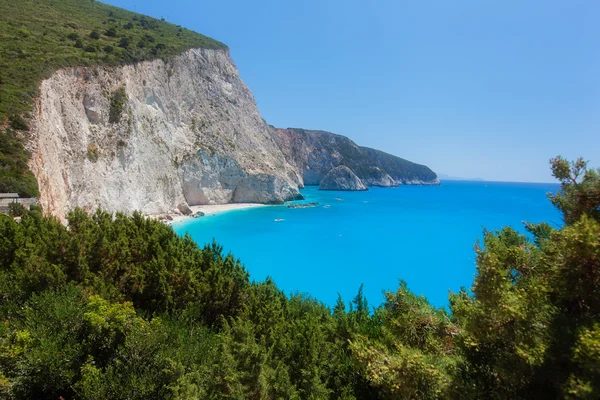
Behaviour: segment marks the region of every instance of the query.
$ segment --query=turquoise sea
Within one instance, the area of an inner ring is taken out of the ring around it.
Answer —
[[[547,221],[559,227],[562,218],[546,198],[546,193],[558,191],[558,185],[550,184],[525,183],[444,181],[441,186],[403,186],[396,188],[372,188],[366,192],[326,192],[310,186],[301,191],[307,200],[292,203],[319,202],[319,207],[291,209],[284,205],[230,211],[183,222],[172,226],[179,235],[188,232],[199,245],[215,239],[244,263],[254,280],[263,280],[270,275],[285,293],[299,292],[306,293],[330,305],[335,305],[338,292],[347,303],[355,296],[360,285],[364,283],[364,292],[371,305],[379,305],[383,299],[383,290],[396,290],[399,278],[405,280],[413,292],[424,295],[436,306],[447,306],[449,291],[458,291],[461,286],[470,287],[475,273],[475,254],[473,247],[485,228],[491,230],[510,225],[524,232],[522,221],[537,222]]]

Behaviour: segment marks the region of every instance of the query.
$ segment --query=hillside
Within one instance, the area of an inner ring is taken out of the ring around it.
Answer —
[[[405,184],[439,184],[436,174],[426,166],[414,163],[396,156],[377,150],[359,146],[347,137],[329,132],[296,128],[278,129],[273,128],[275,138],[285,155],[288,162],[295,167],[298,175],[302,176],[304,185],[318,185],[332,168],[342,165],[348,167],[368,186],[390,187]]]
[[[59,69],[70,66],[123,65],[160,58],[167,60],[191,48],[227,49],[224,44],[184,28],[159,20],[90,0],[0,0],[0,192],[18,191],[24,197],[38,194],[35,179],[28,170],[26,163],[29,154],[20,143],[20,136],[15,132],[28,130],[28,123],[40,82]]]

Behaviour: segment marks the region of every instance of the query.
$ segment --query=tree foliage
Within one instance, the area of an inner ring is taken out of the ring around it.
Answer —
[[[510,399],[555,398],[592,399],[600,397],[600,220],[588,200],[595,189],[592,172],[553,161],[564,170],[555,174],[563,177],[558,206],[565,215],[565,226],[556,229],[547,224],[526,224],[527,235],[510,228],[485,232],[482,244],[476,247],[477,273],[472,289],[450,295],[450,312],[431,306],[425,298],[414,295],[402,280],[395,292],[385,293],[385,302],[374,309],[367,303],[361,286],[348,306],[341,297],[332,309],[305,295],[283,293],[269,277],[263,282],[251,282],[243,265],[214,242],[200,248],[188,236],[178,237],[171,228],[135,213],[130,216],[99,211],[91,216],[76,208],[68,216],[68,227],[34,209],[23,213],[20,224],[7,216],[0,216],[0,398],[39,398],[218,399],[336,399]]]
[[[580,219],[582,215],[587,214],[599,221],[600,217],[600,169],[595,170],[587,168],[587,164],[582,157],[572,163],[559,156],[551,160],[551,167],[553,176],[561,182],[561,190],[557,194],[548,196],[551,201],[563,214],[565,222],[569,224],[575,222]]]

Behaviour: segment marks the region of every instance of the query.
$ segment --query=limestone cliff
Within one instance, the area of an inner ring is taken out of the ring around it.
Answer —
[[[348,167],[368,186],[391,187],[406,184],[439,185],[439,180],[434,172],[429,168],[380,151],[356,145],[353,141],[344,136],[322,131],[289,128],[285,129],[276,129],[272,127],[273,135],[285,155],[288,162],[295,170],[297,175],[302,177],[303,185],[319,185],[326,175],[334,168],[341,165]]]
[[[41,204],[46,211],[61,217],[75,205],[90,210],[100,207],[110,211],[126,211],[139,210],[146,214],[172,212],[181,202],[192,205],[237,202],[279,203],[298,197],[298,186],[302,181],[277,145],[267,124],[261,119],[252,94],[240,78],[227,50],[202,50],[188,51],[166,63],[160,59],[122,67],[86,67],[61,69],[42,82],[31,125],[30,166],[39,183]]]
[[[294,129],[278,130],[268,125],[261,119],[252,94],[240,78],[227,49],[191,49],[167,62],[161,60],[147,61],[123,67],[81,67],[61,69],[42,82],[31,124],[29,148],[33,154],[28,165],[38,180],[41,204],[45,211],[61,218],[75,206],[91,211],[99,207],[112,212],[138,210],[145,214],[160,214],[186,210],[188,205],[219,204],[234,202],[279,203],[301,197],[298,188],[304,185],[319,185],[329,172],[339,166],[346,166],[367,186],[396,186],[400,184],[438,184],[437,176],[428,168],[379,151],[358,146],[346,137],[325,132]]]

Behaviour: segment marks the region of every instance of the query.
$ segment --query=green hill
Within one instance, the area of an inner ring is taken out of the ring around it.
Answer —
[[[170,23],[90,0],[0,0],[0,192],[17,191],[23,196],[37,195],[37,183],[25,164],[29,156],[20,142],[18,131],[25,131],[39,82],[60,68],[72,66],[105,65],[121,65],[159,58],[167,59],[191,48],[226,48],[225,44]]]

